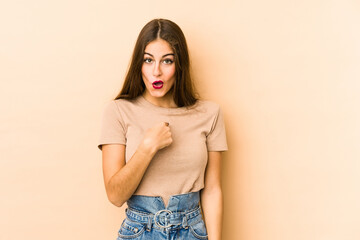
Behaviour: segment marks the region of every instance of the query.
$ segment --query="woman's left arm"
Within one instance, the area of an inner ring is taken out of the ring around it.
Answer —
[[[209,240],[221,240],[222,227],[223,205],[223,201],[221,185],[221,152],[208,152],[208,161],[207,166],[205,172],[205,185],[201,192],[201,205],[202,207]]]

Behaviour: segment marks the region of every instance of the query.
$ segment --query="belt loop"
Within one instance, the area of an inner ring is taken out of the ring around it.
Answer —
[[[146,229],[147,231],[151,231],[152,223],[152,215],[149,215],[148,217],[148,221]]]
[[[186,213],[185,213],[182,220],[182,225],[184,229],[187,229],[188,228],[187,215]]]

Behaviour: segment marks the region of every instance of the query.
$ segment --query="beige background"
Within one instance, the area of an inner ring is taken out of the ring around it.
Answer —
[[[102,110],[105,103],[116,95],[120,88],[138,32],[146,22],[157,17],[169,18],[179,24],[187,37],[198,88],[204,98],[213,100],[221,105],[225,116],[230,150],[224,155],[223,180],[225,203],[224,240],[351,240],[360,239],[360,107],[360,2],[355,0],[311,1],[260,0],[236,1],[111,1],[89,0],[35,1],[16,0],[0,3],[0,111],[0,159],[0,240],[34,239],[115,239],[125,210],[111,205],[106,198],[101,171],[101,152],[96,148]]]

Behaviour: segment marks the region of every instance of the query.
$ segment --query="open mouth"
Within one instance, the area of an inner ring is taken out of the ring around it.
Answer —
[[[152,83],[153,88],[157,89],[161,89],[163,86],[163,81],[159,80],[160,81],[156,81]]]

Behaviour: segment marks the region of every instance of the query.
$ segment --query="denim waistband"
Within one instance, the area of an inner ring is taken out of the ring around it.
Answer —
[[[128,206],[126,210],[126,215],[129,220],[141,223],[147,225],[147,230],[149,230],[153,227],[160,229],[168,229],[180,227],[186,228],[193,223],[198,221],[202,218],[201,213],[201,209],[199,203],[199,192],[192,192],[186,194],[174,195],[169,198],[168,206],[165,209],[165,205],[161,197],[156,197],[137,195],[132,196],[127,202]]]
[[[200,199],[200,192],[190,192],[190,193],[175,195],[169,197],[168,205],[166,207],[162,197],[154,196],[133,195],[127,202],[128,207],[142,212],[155,213],[163,209],[167,209],[171,211],[184,211],[195,208],[199,205]]]

